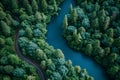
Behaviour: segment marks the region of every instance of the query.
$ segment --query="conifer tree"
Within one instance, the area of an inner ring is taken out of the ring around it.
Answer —
[[[32,8],[34,12],[38,11],[38,6],[36,0],[32,0]]]
[[[91,44],[87,44],[85,51],[86,54],[90,56],[92,54],[93,48]]]
[[[104,9],[102,9],[99,14],[99,16],[101,16],[105,17],[106,15],[106,13]]]
[[[100,4],[99,6],[98,2],[96,2],[94,8],[95,11],[98,11],[100,8]]]
[[[37,22],[41,22],[42,18],[41,13],[40,12],[36,12],[35,14],[35,18]]]
[[[92,19],[94,19],[98,16],[97,15],[96,11],[93,11],[90,17],[92,17]]]
[[[73,12],[73,7],[71,3],[70,6],[69,11],[71,15]]]
[[[7,22],[1,21],[0,24],[1,24],[2,30],[5,36],[9,36],[11,32],[10,27],[5,23]]]
[[[68,24],[68,20],[67,15],[65,15],[63,25],[63,29],[67,29]]]
[[[27,4],[26,6],[26,10],[29,15],[32,15],[33,13],[32,8],[30,4]]]
[[[31,39],[33,37],[33,33],[31,29],[32,28],[27,27],[29,28],[26,28],[26,36],[27,36]]]
[[[77,21],[78,15],[76,9],[74,9],[73,12],[73,22],[76,23]]]
[[[55,13],[58,9],[57,5],[56,0],[53,0],[53,2]]]
[[[110,17],[106,17],[106,18],[103,25],[104,25],[103,28],[103,30],[105,30],[109,27],[110,21]]]
[[[11,8],[14,9],[18,9],[18,4],[17,0],[12,0],[10,1],[11,3]]]
[[[108,37],[113,37],[114,36],[114,32],[113,28],[111,28],[107,30],[107,33]]]
[[[77,33],[79,34],[74,35],[76,43],[77,44],[79,44],[81,42],[82,38],[80,33]]]
[[[0,20],[5,19],[6,15],[6,13],[2,10],[0,10]]]
[[[43,11],[45,10],[46,11],[48,6],[47,2],[45,1],[47,0],[42,0],[41,4]]]
[[[4,46],[5,42],[5,40],[4,39],[0,37],[0,46]]]
[[[96,19],[92,20],[91,25],[93,28],[94,29],[98,28],[99,26],[99,22],[97,17]]]

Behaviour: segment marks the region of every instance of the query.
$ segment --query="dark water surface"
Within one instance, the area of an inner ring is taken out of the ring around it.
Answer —
[[[48,24],[47,29],[48,31],[46,37],[47,35],[47,42],[55,48],[57,49],[58,48],[62,50],[65,56],[66,60],[70,60],[68,59],[72,60],[73,64],[74,65],[78,65],[82,67],[80,68],[86,68],[88,72],[89,75],[93,76],[95,80],[108,80],[108,76],[107,78],[105,71],[92,59],[83,55],[82,53],[78,52],[75,51],[68,47],[66,43],[65,42],[65,41],[62,36],[62,23],[64,19],[65,13],[66,15],[69,11],[69,7],[72,2],[73,6],[75,6],[74,0],[65,0],[61,6],[61,11],[59,11],[59,15],[57,16],[52,17],[51,22]]]

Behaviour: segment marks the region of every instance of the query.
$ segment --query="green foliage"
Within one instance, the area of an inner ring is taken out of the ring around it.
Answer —
[[[92,54],[93,48],[91,44],[87,44],[86,48],[85,53],[90,56]]]
[[[91,25],[93,28],[94,29],[100,28],[99,27],[99,19],[97,18],[93,20],[92,19]]]
[[[13,75],[19,77],[23,77],[23,76],[25,73],[25,71],[21,68],[17,68],[13,71]]]
[[[26,6],[26,10],[29,15],[32,15],[33,13],[33,12],[32,8],[30,4],[27,4]]]
[[[24,47],[27,46],[29,41],[28,38],[24,37],[22,37],[18,39],[19,45],[20,47]]]
[[[7,64],[8,64],[8,58],[4,56],[0,59],[0,63],[4,65]]]
[[[111,53],[109,57],[109,58],[111,62],[115,62],[117,60],[118,56],[118,54],[116,53]]]
[[[55,72],[54,71],[50,77],[52,78],[50,79],[59,80],[57,79],[62,80],[62,78],[60,74],[61,73]]]
[[[26,20],[28,19],[28,15],[24,13],[23,15],[22,13],[20,17],[19,17],[21,21]]]
[[[119,37],[115,39],[114,44],[116,47],[120,48],[120,37]]]
[[[63,24],[63,28],[65,28],[65,30],[68,26],[68,20],[67,15],[65,15]]]
[[[65,66],[61,66],[58,68],[58,72],[62,75],[60,76],[66,76],[68,72],[68,68]]]
[[[38,23],[41,22],[42,18],[41,13],[40,12],[36,12],[35,14],[35,18]]]
[[[116,80],[119,80],[120,76],[119,78],[120,71],[119,73],[119,68],[120,67],[119,62],[120,54],[119,56],[120,50],[119,52],[120,46],[119,44],[120,40],[120,19],[117,17],[120,17],[119,13],[120,6],[118,6],[119,4],[119,2],[115,0],[96,0],[98,1],[92,0],[77,0],[77,8],[76,6],[73,10],[72,6],[70,6],[70,11],[68,15],[67,13],[67,25],[70,25],[66,27],[68,28],[63,28],[63,36],[70,47],[76,50],[84,53],[89,56],[92,56],[96,61],[98,63],[104,66],[109,75],[112,78]],[[75,21],[73,17],[74,12],[77,13],[77,17]],[[87,74],[86,79],[92,80],[93,78],[88,77],[88,75]],[[67,76],[66,75],[65,79],[72,79],[72,77],[70,78]],[[81,77],[85,77],[85,75],[81,73]],[[84,80],[84,78],[79,78],[82,80]],[[74,11],[75,9],[76,11],[76,12]],[[74,79],[78,80],[75,78],[74,78]],[[72,20],[73,18],[73,22]],[[79,33],[79,37],[78,35]],[[63,24],[64,26],[64,23]]]
[[[14,70],[14,67],[10,65],[6,65],[5,67],[4,65],[4,71],[9,74],[13,72],[12,71]]]
[[[73,18],[73,22],[76,23],[77,19],[78,16],[77,11],[78,10],[74,9],[72,14]]]
[[[27,37],[31,39],[33,37],[33,33],[31,28],[29,27],[28,26],[25,30],[26,34]]]
[[[108,73],[111,74],[112,77],[114,77],[117,73],[119,70],[119,66],[112,66],[112,68],[111,66],[109,70],[108,68]]]
[[[59,49],[57,49],[55,53],[53,55],[57,58],[64,58],[64,56],[61,50]]]
[[[0,20],[5,19],[6,15],[6,13],[1,10],[0,11]]]
[[[114,36],[114,32],[113,28],[111,28],[107,30],[107,33],[108,37],[113,37]]]
[[[48,5],[46,1],[47,0],[41,0],[41,4],[42,8],[43,11],[47,11],[46,10],[48,6]]]
[[[15,64],[19,64],[19,60],[20,62],[19,58],[15,55],[11,54],[8,56],[8,59],[10,63],[10,64],[15,65]]]
[[[76,27],[72,26],[68,26],[67,31],[67,33],[73,33],[76,29]]]
[[[38,6],[36,0],[32,0],[32,6],[33,12],[39,11],[38,10]]]
[[[11,0],[11,9],[18,9],[18,4],[17,0]]]
[[[70,4],[69,13],[72,14],[73,12],[73,8],[72,4]]]
[[[40,48],[38,46],[38,45],[33,42],[29,42],[27,46],[26,45],[26,50],[30,56],[31,56],[35,55],[36,49]]]
[[[30,68],[32,70],[28,70],[29,64],[27,67],[25,66],[27,63],[20,60],[17,55],[15,55],[14,42],[13,39],[15,39],[15,35],[17,35],[16,31],[14,30],[19,30],[15,28],[19,28],[20,24],[18,24],[22,22],[22,20],[28,19],[28,14],[25,13],[30,13],[31,15],[31,11],[28,9],[32,9],[30,4],[29,3],[29,2],[27,2],[28,0],[5,0],[1,0],[0,3],[0,31],[1,29],[0,36],[0,74],[1,72],[0,77],[0,79],[3,80],[27,80],[28,75],[33,75],[35,80],[36,79],[39,80],[38,75],[32,65]],[[16,69],[13,68],[18,68],[16,67],[20,67],[21,71],[21,72],[16,70]],[[23,1],[23,3],[26,1],[27,3],[27,4],[26,4],[25,3],[23,7],[21,1]],[[25,35],[24,30],[24,31],[23,31],[21,36]],[[26,45],[27,44],[22,44],[22,46]],[[28,4],[30,5],[27,6],[29,7],[25,6]],[[27,71],[27,73],[24,72]],[[27,11],[29,12],[24,12]],[[16,74],[11,74],[14,73]],[[22,76],[23,78],[20,77]],[[21,22],[20,20],[21,18]],[[28,42],[28,39],[27,40]]]
[[[56,0],[53,0],[54,11],[56,11],[54,12],[58,11],[58,9],[57,5]]]
[[[10,27],[5,23],[7,22],[2,21],[0,22],[3,33],[5,36],[9,36],[11,34],[11,30]]]
[[[5,40],[2,38],[0,38],[0,46],[4,46],[5,44]]]
[[[83,10],[84,9],[77,7],[79,8],[75,8],[77,9],[78,19],[80,19],[80,20],[84,18],[85,18],[85,14]]]
[[[90,27],[90,22],[88,18],[86,16],[82,21],[82,26],[86,28]]]
[[[19,29],[19,35],[20,37],[25,36],[25,30],[21,29],[20,31]]]
[[[3,79],[4,80],[10,80],[12,79],[8,76],[4,76]]]
[[[46,68],[46,61],[41,61],[41,65],[40,63],[41,68],[45,70]]]
[[[8,38],[6,38],[6,44],[12,46],[14,44],[12,38],[10,37]]]

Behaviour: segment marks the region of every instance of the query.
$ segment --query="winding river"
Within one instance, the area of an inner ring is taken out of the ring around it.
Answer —
[[[71,61],[72,59],[73,65],[78,65],[82,67],[80,68],[86,68],[88,72],[89,75],[93,76],[95,80],[109,80],[107,76],[107,74],[106,74],[104,69],[100,67],[101,66],[94,61],[94,60],[89,57],[84,56],[82,53],[78,52],[75,51],[69,48],[66,43],[62,36],[62,24],[65,14],[67,14],[69,12],[69,8],[70,4],[74,4],[72,5],[75,6],[74,0],[65,0],[61,6],[61,10],[59,11],[59,15],[57,16],[52,17],[51,22],[48,24],[47,29],[48,31],[46,36],[47,38],[47,42],[51,45],[55,47],[56,49],[58,48],[62,50],[65,56],[66,60],[70,59]]]

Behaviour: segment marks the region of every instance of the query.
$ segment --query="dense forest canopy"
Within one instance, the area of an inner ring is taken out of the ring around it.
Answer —
[[[46,28],[47,24],[50,20],[51,16],[56,15],[57,15],[58,10],[60,10],[59,6],[64,0],[16,0],[1,0],[0,3],[0,51],[0,79],[3,80],[42,80],[44,79],[40,77],[36,71],[34,67],[34,65],[30,65],[25,61],[21,60],[18,56],[18,52],[22,54],[20,55],[26,56],[35,61],[40,67],[44,73],[41,73],[46,75],[47,79],[48,80],[93,80],[93,77],[89,76],[86,70],[87,69],[81,69],[81,67],[79,66],[72,66],[72,61],[70,60],[66,61],[64,57],[64,55],[60,49],[55,49],[51,46],[44,40],[46,39],[45,35],[47,31]],[[20,51],[18,51],[18,47],[16,50],[16,43],[18,43]]]
[[[73,8],[71,4],[70,9],[70,13],[65,16],[63,24],[63,36],[70,47],[78,51],[82,52],[87,55],[93,58],[96,62],[100,64],[104,67],[111,78],[115,80],[120,80],[120,34],[120,1],[118,0],[81,0],[77,0],[77,7]]]

